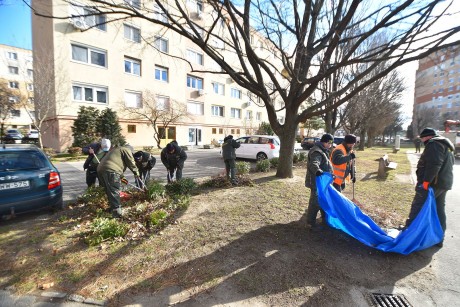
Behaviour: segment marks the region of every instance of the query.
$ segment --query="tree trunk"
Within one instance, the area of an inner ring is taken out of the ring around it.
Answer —
[[[294,150],[293,150],[296,140],[295,135],[296,137],[296,126],[291,121],[290,125],[287,120],[286,123],[281,132],[278,136],[280,139],[281,144],[280,149],[279,162],[277,170],[276,177],[285,178],[293,178],[293,170],[292,172]]]
[[[361,130],[360,134],[360,138],[359,149],[360,151],[364,151],[365,149],[365,142],[366,144],[365,140],[366,132],[363,130]]]

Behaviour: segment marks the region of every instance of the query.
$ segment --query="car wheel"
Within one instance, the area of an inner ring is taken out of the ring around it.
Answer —
[[[258,161],[264,160],[267,159],[267,155],[265,153],[261,152],[257,154],[256,159]]]

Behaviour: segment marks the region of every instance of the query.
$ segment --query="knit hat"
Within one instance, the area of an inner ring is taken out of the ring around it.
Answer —
[[[420,138],[428,136],[435,136],[437,135],[436,131],[432,128],[426,127],[428,128],[423,129],[423,130],[420,134]]]
[[[166,147],[168,152],[173,152],[171,151],[175,150],[175,148],[173,144],[172,143],[168,143]]]
[[[328,143],[333,141],[333,136],[331,134],[327,133],[328,134],[325,134],[321,137],[320,142],[324,143]]]
[[[136,161],[140,161],[142,159],[143,153],[142,151],[138,151],[134,154],[133,155],[133,156]]]
[[[101,141],[101,146],[102,150],[103,150],[107,151],[106,150],[110,149],[111,145],[111,141],[109,139],[103,138]]]
[[[349,134],[345,136],[344,141],[345,143],[350,144],[355,144],[357,140],[357,137],[356,136],[352,134]]]

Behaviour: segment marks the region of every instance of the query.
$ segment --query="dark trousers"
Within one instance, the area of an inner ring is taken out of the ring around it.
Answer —
[[[343,183],[340,185],[339,185],[335,183],[333,183],[334,188],[338,191],[341,192],[345,189],[345,183]]]
[[[416,193],[414,197],[409,215],[409,217],[406,221],[406,227],[408,227],[416,217],[422,208],[428,195],[428,191],[425,190],[418,184],[416,188]],[[445,199],[446,199],[447,190],[441,189],[434,189],[434,194],[435,194],[437,214],[442,228],[445,233],[446,227]]]
[[[236,164],[235,163],[235,159],[226,159],[225,161],[224,159],[226,170],[226,176],[229,181],[230,179],[232,183],[234,183],[236,182],[235,175]]]
[[[182,177],[182,172],[183,164],[182,166],[178,165],[170,165],[168,180],[168,183],[172,181],[169,179],[174,177],[174,172],[175,174],[175,176],[176,180],[180,180]]]
[[[86,170],[86,183],[88,187],[94,186],[98,177],[97,175],[97,171],[93,170],[95,171]]]
[[[309,201],[309,205],[307,211],[307,224],[313,226],[316,224],[316,220],[318,212],[319,211],[321,212],[321,216],[324,224],[326,221],[326,215],[323,209],[320,207],[318,199],[318,195],[317,191],[316,186],[309,188],[311,189]]]
[[[112,213],[117,210],[117,213],[121,214],[121,203],[120,199],[121,181],[121,175],[113,172],[106,171],[99,174],[100,178],[100,184],[104,187]]]

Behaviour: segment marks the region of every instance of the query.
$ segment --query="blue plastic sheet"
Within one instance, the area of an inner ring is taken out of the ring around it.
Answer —
[[[365,214],[350,200],[336,190],[331,184],[333,179],[331,174],[326,174],[316,177],[319,201],[321,206],[327,214],[327,222],[330,226],[343,231],[363,243],[369,246],[385,252],[393,252],[406,255],[416,251],[430,247],[442,241],[444,235],[437,215],[435,198],[432,188],[429,188],[428,196],[422,209],[409,227],[402,231],[394,238],[390,236],[375,223],[370,217]]]

